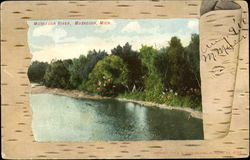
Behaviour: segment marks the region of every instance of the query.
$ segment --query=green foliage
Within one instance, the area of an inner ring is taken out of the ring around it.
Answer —
[[[171,106],[175,106],[191,108],[197,110],[201,111],[202,110],[200,98],[192,95],[181,96],[176,93],[171,92],[167,92],[163,94],[158,95],[158,96],[151,100],[147,100],[147,96],[149,96],[144,92],[134,91],[136,92],[127,92],[119,95],[118,97],[121,98],[133,99],[135,100],[144,101],[155,102],[153,103],[163,104]]]
[[[183,76],[185,71],[186,71],[186,68],[184,68],[185,63],[184,56],[184,49],[180,41],[181,40],[176,37],[172,37],[169,43],[169,48],[167,52],[168,61],[169,67],[169,71],[171,75],[169,82],[170,86],[168,87],[176,91],[177,90],[181,90],[180,87],[182,87],[184,80]]]
[[[79,85],[82,83],[83,79],[83,75],[81,74],[83,71],[87,62],[87,58],[83,55],[80,55],[78,59],[73,59],[72,64],[70,68],[70,77],[69,81],[73,89],[79,88]]]
[[[155,60],[158,54],[157,50],[155,49],[151,46],[142,46],[142,47],[140,50],[140,57],[143,65],[146,66],[146,67],[148,71],[145,80],[144,79],[145,84],[146,100],[150,101],[153,100],[158,97],[158,95],[162,92],[163,88],[163,86],[161,78],[157,71],[157,69],[155,65]]]
[[[193,82],[189,80],[193,78],[194,77],[192,77],[189,64],[185,58],[185,50],[181,43],[180,39],[176,37],[172,37],[169,43],[169,46],[165,52],[166,53],[159,54],[159,55],[156,59],[156,63],[155,63],[157,70],[160,75],[162,75],[162,81],[164,85],[164,88],[169,89],[171,89],[181,94],[185,94],[185,91],[191,86],[190,82]]]
[[[83,81],[87,80],[88,77],[90,73],[93,69],[99,60],[101,60],[107,56],[108,56],[107,52],[103,51],[99,51],[94,50],[90,51],[89,51],[87,56],[86,63],[84,66],[83,70],[82,70],[81,74]]]
[[[48,67],[44,76],[44,82],[45,86],[53,88],[57,88],[70,89],[71,87],[70,82],[69,84],[70,74],[69,69],[71,62],[71,60],[67,60],[61,61],[63,60],[60,60],[56,61],[52,61],[50,65]]]
[[[200,64],[199,66],[200,61],[199,50],[199,35],[197,34],[192,34],[190,44],[185,49],[185,57],[190,65],[189,64],[189,69],[190,69],[194,78],[192,81],[193,83],[191,87],[194,88],[200,88]]]
[[[128,72],[126,64],[123,61],[120,57],[116,56],[109,56],[98,62],[91,73],[90,73],[88,81],[86,83],[86,89],[91,92],[101,94],[99,95],[108,96],[113,96],[117,95],[117,94],[125,91],[125,87],[127,83],[128,79]]]
[[[162,82],[164,86],[164,88],[169,88],[170,84],[169,82],[171,77],[170,70],[170,63],[168,61],[168,57],[166,49],[164,52],[160,52],[160,53],[155,59],[155,66],[157,69],[158,74],[161,75]]]
[[[48,63],[47,62],[43,62],[35,61],[29,66],[28,71],[28,77],[31,82],[41,83],[43,82],[43,78],[46,70],[48,66]]]
[[[71,74],[70,78],[70,82],[72,86],[74,89],[78,89],[82,91],[86,91],[86,82],[88,78],[89,75],[97,63],[99,61],[108,56],[107,52],[103,51],[99,51],[93,50],[88,52],[87,57],[83,55],[81,55],[78,59],[74,59],[73,62],[73,64],[70,70],[70,74]]]
[[[144,89],[144,86],[143,77],[145,74],[144,68],[142,66],[141,61],[139,58],[139,53],[135,51],[132,50],[132,46],[127,43],[122,47],[119,45],[115,48],[111,50],[112,55],[114,55],[118,56],[123,59],[127,66],[129,71],[128,86],[127,86],[130,91],[135,90],[140,90]]]
[[[155,58],[157,55],[157,50],[155,49],[151,46],[142,46],[140,50],[140,58],[142,62],[142,64],[146,66],[148,70],[148,72],[155,72],[156,70],[155,65],[154,67],[154,62]]]
[[[119,98],[136,99],[134,100],[145,101],[146,101],[146,93],[141,91],[135,91],[133,92],[126,92],[118,95]]]
[[[150,46],[142,46],[139,51],[132,50],[132,46],[127,43],[123,46],[119,45],[111,50],[111,55],[109,55],[104,51],[100,51],[93,50],[88,52],[87,56],[82,55],[78,58],[71,60],[64,60],[52,61],[50,64],[41,62],[33,62],[28,71],[28,75],[31,81],[43,82],[47,87],[69,89],[76,89],[93,94],[98,94],[104,96],[116,96],[152,102],[176,106],[181,106],[194,108],[201,110],[200,74],[199,67],[199,35],[193,33],[190,43],[187,47],[183,47],[179,38],[177,37],[172,37],[168,45],[158,50]]]
[[[152,47],[144,46],[140,49],[140,57],[142,64],[147,68],[147,72],[146,76],[144,80],[145,86],[144,92],[127,92],[124,94],[120,95],[120,97],[148,101],[175,106],[180,106],[194,108],[201,111],[201,101],[200,88],[198,87],[195,89],[193,84],[197,82],[191,68],[193,61],[188,61],[192,58],[197,61],[197,55],[200,51],[193,47],[196,46],[197,48],[197,35],[192,35],[192,40],[190,44],[187,48],[191,46],[196,50],[192,55],[188,55],[186,51],[187,49],[182,46],[180,39],[176,37],[172,37],[169,43],[169,46],[158,51]],[[196,65],[196,70],[199,75],[199,70]],[[192,57],[187,60],[187,56]],[[199,66],[199,62],[194,64]]]

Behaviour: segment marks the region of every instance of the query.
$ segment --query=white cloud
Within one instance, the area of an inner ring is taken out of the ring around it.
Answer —
[[[150,28],[146,28],[140,27],[142,26],[138,23],[140,22],[135,21],[133,22],[131,22],[126,25],[121,31],[123,33],[127,32],[128,33],[136,33],[140,34],[145,33],[153,33],[151,34],[157,33],[158,29],[159,31],[159,26],[154,27]]]
[[[117,25],[114,20],[103,19],[103,21],[101,18],[99,21],[98,19],[96,23],[97,25],[97,29],[94,31],[97,33],[104,33],[110,30],[111,30],[115,29]]]
[[[35,45],[31,43],[29,43],[29,47],[35,50],[40,50],[44,49],[44,46]]]
[[[50,34],[55,26],[53,25],[48,25],[46,26],[42,26],[38,27],[33,30],[33,36],[50,36]]]
[[[141,28],[140,24],[136,21],[135,22],[131,22],[126,25],[122,30],[121,32],[133,32],[140,33],[141,32]]]
[[[55,28],[57,29],[54,29],[52,34],[51,35],[51,36],[55,42],[58,42],[59,40],[67,35],[67,32],[64,30],[59,28]]]
[[[188,25],[187,25],[189,29],[193,30],[197,30],[198,26],[198,21],[196,20],[190,20],[192,21],[188,21]]]
[[[58,39],[58,41],[56,42],[61,43],[73,43],[77,41],[78,39],[74,37],[66,37],[62,39]]]
[[[43,50],[40,50],[32,52],[33,57],[32,60],[46,61],[49,62],[53,59],[68,59],[80,57],[78,56],[82,54],[87,56],[88,51],[93,49],[110,51],[114,46],[114,44],[107,39],[104,39],[96,37],[87,37],[80,39],[71,38],[67,39],[70,40],[75,40],[74,43],[57,43],[56,45],[44,47]],[[66,38],[64,39],[67,40]]]
[[[80,45],[72,44],[61,44],[57,45],[44,47],[44,49],[42,50],[36,51],[32,53],[33,57],[32,58],[33,62],[34,60],[45,61],[49,62],[53,59],[67,59],[71,58],[78,57],[79,54],[80,56],[81,51],[81,47]]]
[[[65,37],[66,35],[67,37],[67,33],[64,29],[58,28],[57,29],[55,25],[48,26],[50,25],[47,26],[42,26],[38,27],[33,30],[33,36],[44,36],[51,37],[56,43],[61,40],[61,38]]]

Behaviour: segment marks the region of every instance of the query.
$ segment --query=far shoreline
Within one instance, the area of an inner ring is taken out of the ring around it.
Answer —
[[[65,90],[57,88],[48,88],[44,86],[35,83],[31,83],[31,94],[47,93],[59,95],[67,96],[75,98],[81,98],[100,99],[113,99],[121,101],[125,101],[137,103],[145,106],[154,107],[158,107],[160,108],[172,110],[172,109],[177,110],[185,111],[190,113],[190,117],[191,116],[195,118],[202,119],[202,112],[189,108],[185,107],[171,106],[169,106],[165,104],[159,104],[151,102],[141,101],[131,99],[121,98],[104,97],[96,95],[90,95],[82,92],[78,90]]]

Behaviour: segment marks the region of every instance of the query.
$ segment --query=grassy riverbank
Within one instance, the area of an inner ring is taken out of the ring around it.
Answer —
[[[154,97],[154,99],[151,99],[150,102],[152,102],[160,104],[164,104],[172,106],[178,106],[182,107],[191,108],[198,111],[202,111],[201,103],[199,98],[194,96],[181,96],[171,92],[168,92],[158,97]],[[117,97],[120,98],[124,98],[136,100],[143,101],[148,101],[148,99],[149,99],[145,93],[146,92],[129,92],[131,93],[127,93],[121,94]]]

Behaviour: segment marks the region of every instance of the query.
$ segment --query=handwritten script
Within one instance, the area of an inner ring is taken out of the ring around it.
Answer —
[[[220,38],[213,41],[205,45],[205,47],[201,47],[202,56],[202,60],[205,62],[210,61],[217,61],[218,57],[224,57],[229,55],[230,53],[230,52],[234,51],[237,45],[243,40],[247,38],[246,36],[247,35],[240,35],[240,33],[241,30],[245,30],[245,28],[241,27],[246,24],[248,24],[247,23],[246,19],[242,19],[242,21],[236,24],[236,26],[232,27],[231,26],[228,30],[229,34],[225,36],[220,37]],[[232,41],[234,42],[229,41],[229,36],[240,36],[239,39]],[[236,21],[237,20],[233,19],[233,22],[236,23]],[[217,47],[218,45],[216,44],[222,44]],[[241,22],[242,22],[243,25],[241,25]]]

